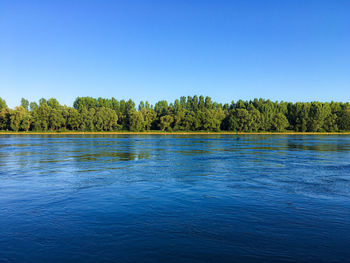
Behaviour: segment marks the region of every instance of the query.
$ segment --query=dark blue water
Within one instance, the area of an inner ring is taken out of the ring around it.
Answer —
[[[233,136],[11,136],[0,135],[0,262],[297,262],[350,262],[350,136],[242,136],[238,139]]]

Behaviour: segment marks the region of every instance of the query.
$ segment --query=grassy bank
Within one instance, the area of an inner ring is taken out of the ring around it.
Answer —
[[[116,131],[107,132],[109,131],[99,132],[92,132],[70,131],[66,131],[62,132],[56,131],[44,131],[36,132],[32,131],[26,132],[2,131],[0,131],[0,135],[165,135],[165,131],[150,131],[138,132],[124,131],[120,131],[114,132]],[[290,131],[282,132],[237,132],[239,133],[226,131],[217,132],[195,131],[186,132],[180,131],[175,132],[166,132],[166,135],[238,135],[298,135],[350,135],[350,132],[288,132]]]

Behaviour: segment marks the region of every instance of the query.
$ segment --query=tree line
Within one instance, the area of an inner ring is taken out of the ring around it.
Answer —
[[[338,102],[281,102],[262,99],[256,99],[248,101],[237,100],[239,101],[224,104],[213,102],[210,97],[196,96],[180,97],[171,104],[164,100],[158,102],[154,105],[141,101],[137,108],[132,100],[122,100],[86,97],[77,97],[72,107],[62,105],[54,98],[47,99],[42,98],[38,102],[30,102],[22,97],[21,104],[13,109],[8,108],[5,101],[0,98],[0,130],[15,131],[118,131],[122,130],[135,131],[161,130],[174,131],[230,131],[247,132],[272,131],[281,132],[285,131],[308,132],[329,132],[350,131],[350,104]]]

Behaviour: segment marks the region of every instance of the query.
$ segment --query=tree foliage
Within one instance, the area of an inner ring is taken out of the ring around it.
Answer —
[[[198,96],[179,97],[172,104],[164,100],[159,101],[153,106],[148,102],[141,101],[137,109],[135,104],[131,99],[125,100],[85,97],[78,97],[74,102],[72,107],[62,105],[54,98],[47,99],[42,98],[38,102],[31,102],[22,98],[19,106],[14,109],[9,109],[4,100],[0,98],[0,130],[25,131],[62,131],[66,130],[85,131],[115,131],[119,130],[142,131],[148,130],[189,131],[218,131],[222,130],[246,132],[274,131],[279,132],[287,131],[310,132],[325,132],[350,131],[350,104],[337,102],[299,102],[295,103],[285,102],[273,102],[269,100],[259,99],[248,101],[239,100],[228,104],[214,103],[210,97]]]

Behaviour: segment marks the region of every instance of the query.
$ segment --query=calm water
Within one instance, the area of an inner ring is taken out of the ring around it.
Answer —
[[[0,262],[229,262],[350,262],[350,136],[242,136],[238,139],[234,136],[64,136],[10,136],[0,135]]]

